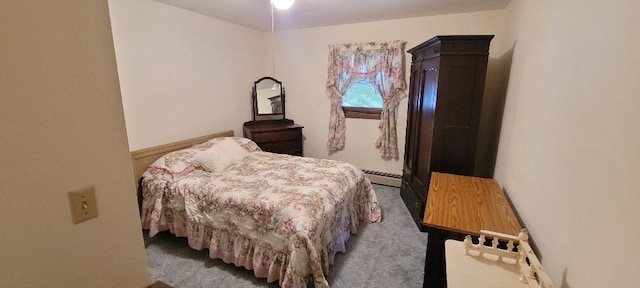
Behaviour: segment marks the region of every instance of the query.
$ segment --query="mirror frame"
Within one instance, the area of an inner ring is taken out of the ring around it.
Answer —
[[[282,82],[272,77],[263,77],[255,81],[253,85],[252,92],[253,119],[254,121],[271,120],[282,120],[286,119],[285,114],[286,109],[285,92]],[[280,85],[280,93],[281,99],[282,113],[264,113],[260,114],[258,108],[258,103],[257,86],[260,82],[266,80],[271,80]]]

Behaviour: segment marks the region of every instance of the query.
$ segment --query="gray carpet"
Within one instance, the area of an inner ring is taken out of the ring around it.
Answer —
[[[427,236],[418,230],[400,197],[398,188],[379,185],[373,185],[382,208],[384,220],[380,223],[360,224],[358,234],[352,236],[347,243],[347,253],[336,253],[334,265],[330,266],[330,274],[327,279],[331,287],[422,287]],[[150,239],[146,251],[151,282],[162,281],[175,287],[184,288],[217,287],[279,287],[277,283],[267,283],[265,279],[258,279],[253,276],[253,272],[208,257],[208,250],[198,251],[189,248],[185,238],[177,238],[167,232],[163,232]]]

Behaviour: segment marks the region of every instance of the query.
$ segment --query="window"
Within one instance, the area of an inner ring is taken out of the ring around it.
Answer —
[[[327,95],[331,103],[327,147],[329,151],[343,150],[346,137],[346,117],[379,119],[379,137],[375,144],[382,157],[398,159],[396,128],[398,103],[406,96],[406,81],[404,75],[404,49],[405,41],[398,40],[389,42],[377,42],[334,44],[329,45],[328,72],[326,87]],[[375,106],[364,103],[378,103]],[[354,97],[362,101],[350,100]]]
[[[352,85],[352,86],[342,98],[342,107],[346,118],[380,119],[380,116],[383,105],[383,101],[381,95],[377,92],[370,82],[366,81],[358,81]]]

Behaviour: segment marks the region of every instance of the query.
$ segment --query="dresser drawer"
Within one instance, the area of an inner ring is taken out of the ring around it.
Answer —
[[[293,152],[297,151],[301,152],[297,154],[301,154],[302,148],[302,144],[300,140],[293,140],[291,141],[284,141],[270,142],[258,143],[258,146],[264,151],[277,153],[281,153],[297,155]]]
[[[277,153],[294,155],[299,156],[303,156],[302,131],[303,126],[302,126],[289,121],[283,123],[277,122],[268,122],[264,123],[248,122],[243,126],[244,136],[254,141],[263,151]]]
[[[291,140],[300,140],[302,136],[301,129],[291,129],[289,130],[274,131],[264,132],[256,132],[252,133],[252,140],[259,144],[266,142],[282,141]]]

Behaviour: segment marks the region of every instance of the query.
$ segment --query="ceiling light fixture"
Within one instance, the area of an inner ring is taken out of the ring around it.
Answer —
[[[277,8],[281,10],[285,10],[290,8],[293,4],[294,0],[271,0],[271,3]]]

